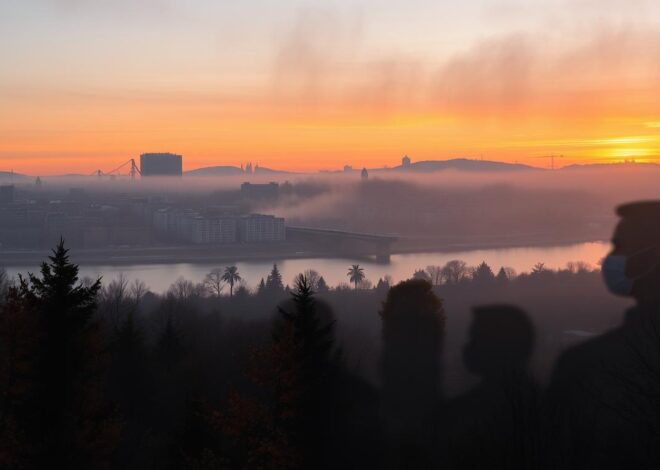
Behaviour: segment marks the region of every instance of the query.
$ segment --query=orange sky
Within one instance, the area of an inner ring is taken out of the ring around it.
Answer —
[[[630,0],[648,8],[646,17],[624,18],[618,9],[593,24],[560,22],[556,31],[542,28],[537,17],[525,12],[504,25],[487,20],[488,34],[477,34],[474,24],[447,30],[447,41],[429,31],[406,30],[397,43],[379,31],[387,18],[376,19],[355,33],[350,15],[314,10],[293,14],[292,25],[282,27],[276,41],[263,40],[200,52],[208,39],[192,28],[185,40],[164,44],[146,32],[143,41],[131,42],[121,35],[110,39],[93,30],[60,31],[66,18],[39,17],[44,26],[58,30],[53,36],[43,33],[43,42],[28,37],[31,9],[0,12],[27,20],[10,24],[18,50],[5,46],[7,68],[0,71],[0,169],[36,175],[106,171],[143,152],[166,151],[184,154],[184,169],[251,162],[267,167],[302,171],[341,168],[344,164],[372,167],[398,164],[403,153],[415,160],[467,157],[520,162],[548,168],[550,154],[564,155],[558,166],[577,162],[656,161],[660,156],[660,33],[655,22],[658,10],[642,0]],[[155,34],[172,25],[169,20],[149,24]],[[120,25],[119,18],[98,28]],[[58,46],[46,51],[49,40]],[[74,12],[83,18],[92,12]]]

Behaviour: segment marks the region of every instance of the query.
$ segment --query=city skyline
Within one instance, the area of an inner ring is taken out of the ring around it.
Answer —
[[[0,6],[0,53],[5,61],[0,76],[0,170],[29,174],[88,173],[98,168],[106,170],[145,151],[171,151],[185,156],[184,170],[251,161],[265,167],[304,172],[342,168],[343,164],[371,168],[398,164],[401,155],[410,154],[417,161],[467,157],[547,167],[546,155],[565,155],[560,164],[658,160],[660,148],[660,68],[656,65],[660,47],[660,5],[648,0],[562,1],[539,0],[532,5],[516,1],[476,0],[455,4],[361,0],[316,6],[309,2],[246,1],[238,5],[220,5],[210,1],[146,0],[138,3],[29,0]]]

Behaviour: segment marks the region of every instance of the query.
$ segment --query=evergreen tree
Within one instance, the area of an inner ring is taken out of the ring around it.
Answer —
[[[101,285],[100,278],[89,285],[78,281],[78,266],[70,262],[65,244],[61,240],[48,261],[41,264],[41,278],[29,273],[28,279],[20,278],[20,295],[27,311],[35,312],[36,320],[34,335],[38,343],[35,354],[34,394],[32,404],[33,415],[27,424],[26,432],[36,451],[32,464],[42,468],[91,468],[106,465],[116,444],[119,429],[111,407],[105,404],[103,396],[106,360],[100,338],[99,326],[93,318],[96,308],[96,301]]]
[[[484,262],[478,265],[473,274],[472,278],[474,282],[481,283],[487,283],[492,281],[495,279],[495,275],[489,265]]]
[[[509,280],[509,278],[504,267],[501,267],[497,274],[495,278],[499,284],[506,284]]]
[[[264,293],[266,289],[266,285],[263,277],[261,280],[259,284],[258,283],[257,292],[258,294],[262,294]]]
[[[323,276],[322,276],[318,278],[317,286],[317,290],[319,293],[323,293],[328,292],[329,288]]]
[[[279,404],[283,409],[279,411],[291,417],[285,425],[291,439],[299,450],[305,467],[316,468],[328,457],[326,447],[331,426],[328,421],[333,409],[333,396],[336,389],[336,365],[334,361],[334,334],[335,322],[329,312],[323,316],[306,275],[298,275],[292,295],[292,308],[279,308],[280,323],[276,323],[273,336],[275,350],[282,354],[279,366],[291,369],[283,376],[290,376],[293,380],[280,383]]]
[[[282,292],[284,289],[283,281],[282,280],[282,276],[276,264],[274,264],[272,269],[270,273],[267,277],[266,283],[266,287],[269,291],[274,292]]]

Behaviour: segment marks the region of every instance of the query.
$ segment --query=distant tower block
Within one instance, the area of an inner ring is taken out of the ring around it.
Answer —
[[[406,168],[411,166],[411,159],[406,155],[402,158],[402,167]]]
[[[182,176],[182,156],[180,155],[169,153],[145,153],[140,156],[140,172],[142,176]]]
[[[368,172],[366,168],[363,168],[361,172],[361,179],[363,180],[367,180],[368,178]]]

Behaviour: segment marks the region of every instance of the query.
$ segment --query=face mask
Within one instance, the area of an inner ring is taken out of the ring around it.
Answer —
[[[617,255],[609,255],[603,260],[602,267],[602,273],[606,286],[611,293],[622,296],[631,296],[633,285],[633,280],[628,278],[626,275],[626,265],[627,259],[625,256]]]

